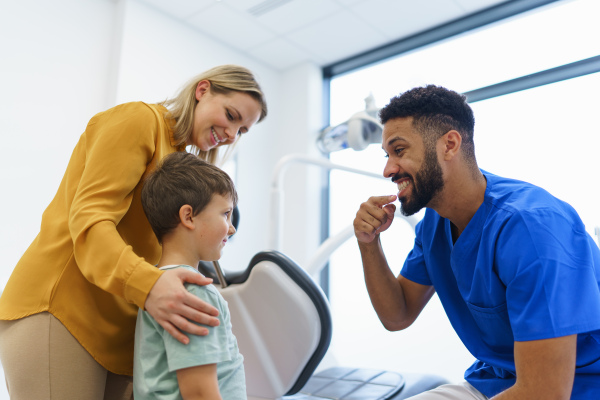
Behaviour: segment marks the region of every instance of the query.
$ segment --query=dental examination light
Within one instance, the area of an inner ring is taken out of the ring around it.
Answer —
[[[376,143],[381,143],[382,132],[383,128],[377,117],[378,109],[375,105],[375,99],[371,93],[365,100],[365,110],[353,114],[347,121],[335,126],[330,126],[322,130],[317,140],[317,145],[321,151],[325,154],[349,148],[357,151],[364,150],[369,144]]]

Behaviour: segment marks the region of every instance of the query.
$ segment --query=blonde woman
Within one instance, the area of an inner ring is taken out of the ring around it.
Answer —
[[[243,67],[223,65],[204,72],[188,83],[175,98],[156,104],[137,102],[123,104],[98,114],[91,119],[74,150],[62,181],[53,200],[43,214],[40,232],[16,266],[0,299],[0,355],[11,399],[55,399],[100,400],[131,399],[134,331],[138,307],[144,309],[170,334],[185,345],[189,340],[186,334],[205,335],[209,331],[201,325],[218,325],[217,310],[186,291],[183,282],[207,285],[211,280],[184,270],[159,271],[154,265],[161,256],[161,248],[143,212],[140,195],[143,180],[164,156],[190,146],[201,159],[214,163],[219,159],[219,146],[231,149],[241,135],[266,117],[267,108],[264,96],[252,73]]]

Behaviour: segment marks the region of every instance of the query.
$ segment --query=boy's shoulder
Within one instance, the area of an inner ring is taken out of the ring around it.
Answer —
[[[217,288],[212,284],[202,286],[190,283],[185,283],[185,286],[188,291],[206,301],[214,305],[219,302],[224,301],[224,300]],[[168,270],[172,269],[181,268],[200,274],[198,270],[188,265],[170,265],[159,268],[162,270]]]

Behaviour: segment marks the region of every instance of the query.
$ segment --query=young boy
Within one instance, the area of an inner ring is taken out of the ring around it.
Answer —
[[[218,260],[228,239],[236,231],[231,222],[231,215],[237,200],[237,194],[233,183],[228,175],[217,167],[203,161],[188,153],[178,152],[165,157],[160,165],[148,177],[142,190],[142,205],[152,228],[162,246],[162,256],[157,266],[162,269],[183,268],[197,271],[198,262]],[[246,399],[245,376],[243,365],[243,357],[239,352],[236,339],[232,333],[229,312],[225,301],[213,285],[204,286],[186,285],[189,291],[219,310],[220,326],[210,328],[207,336],[190,336],[189,344],[183,345],[166,332],[146,311],[139,309],[135,335],[134,368],[134,398],[143,400],[160,399]]]

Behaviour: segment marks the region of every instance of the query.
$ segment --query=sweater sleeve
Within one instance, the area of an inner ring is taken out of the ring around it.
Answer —
[[[160,127],[156,114],[144,103],[130,103],[109,110],[94,117],[86,127],[84,147],[85,160],[70,209],[69,228],[72,239],[75,260],[85,278],[97,287],[120,297],[143,308],[148,293],[160,275],[160,271],[133,252],[132,246],[127,245],[117,230],[117,226],[131,206],[134,190],[141,180],[155,152],[156,140]]]

